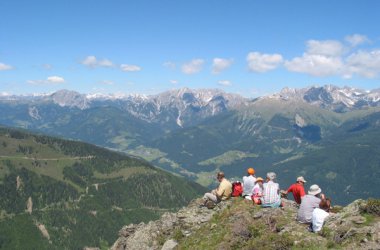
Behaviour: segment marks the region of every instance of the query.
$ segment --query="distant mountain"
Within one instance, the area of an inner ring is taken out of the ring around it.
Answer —
[[[84,95],[67,91],[60,91],[51,95],[17,96],[0,96],[0,123],[10,126],[21,127],[70,138],[77,139],[118,150],[142,157],[157,166],[182,175],[206,186],[213,185],[215,170],[224,170],[231,178],[241,178],[248,166],[254,166],[260,176],[284,163],[307,157],[318,151],[328,154],[329,143],[334,142],[338,147],[354,135],[344,130],[345,124],[360,123],[380,111],[380,90],[365,91],[347,87],[341,88],[329,85],[321,87],[312,87],[301,89],[283,89],[280,93],[250,100],[234,94],[229,94],[219,90],[193,90],[185,88],[166,92],[152,96],[130,95]],[[289,173],[283,180],[284,185],[294,181],[294,177],[302,170],[286,165]],[[364,121],[356,139],[360,144],[361,135],[370,130]],[[320,182],[320,178],[316,176],[309,178],[311,182]],[[370,165],[363,163],[362,168],[371,169]],[[349,156],[347,151],[341,154],[341,158]],[[311,164],[306,167],[313,168],[319,164]],[[363,155],[373,152],[368,150],[361,153]],[[343,201],[346,196],[342,195],[339,199]],[[327,183],[329,190],[333,183]],[[337,190],[343,191],[347,185]],[[343,165],[348,163],[339,162]]]
[[[327,85],[323,87],[313,87],[301,89],[296,89],[284,88],[279,94],[275,94],[274,97],[286,99],[296,99],[301,100],[314,105],[337,112],[345,112],[371,107],[380,107],[380,90],[376,89],[371,91],[364,91],[364,90],[347,87],[341,88],[331,85]]]
[[[193,90],[186,88],[169,91],[156,95],[151,96],[135,95],[106,95],[98,94],[88,95],[80,94],[74,91],[61,90],[49,95],[9,96],[11,95],[0,96],[0,101],[5,104],[12,105],[28,104],[28,107],[33,110],[29,114],[31,118],[37,119],[43,117],[34,115],[39,112],[39,107],[53,104],[64,107],[83,110],[102,107],[115,107],[137,118],[150,123],[157,123],[164,127],[173,128],[193,125],[203,119],[237,107],[243,104],[248,100],[240,96],[233,94],[228,94],[220,90],[215,89]]]
[[[163,212],[175,210],[185,205],[193,198],[200,195],[204,190],[200,185],[190,182],[153,167],[145,161],[119,153],[103,149],[89,144],[27,133],[23,131],[0,127],[0,249],[82,249],[86,246],[107,248],[116,239],[119,228],[124,224],[145,222],[159,217]]]

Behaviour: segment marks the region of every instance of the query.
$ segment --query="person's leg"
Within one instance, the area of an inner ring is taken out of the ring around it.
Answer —
[[[263,204],[260,206],[265,207],[276,208],[280,207],[281,203],[281,200],[277,201],[279,202],[273,203],[269,203]]]
[[[203,198],[205,201],[210,200],[216,203],[218,203],[218,201],[217,196],[211,193],[205,193],[204,197]]]
[[[278,202],[272,204],[272,207],[275,208],[279,208],[281,206],[282,202],[280,199]]]

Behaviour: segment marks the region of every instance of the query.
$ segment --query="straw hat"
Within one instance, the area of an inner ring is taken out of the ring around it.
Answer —
[[[265,180],[263,178],[259,177],[258,177],[255,182],[256,183],[260,181],[263,182]]]

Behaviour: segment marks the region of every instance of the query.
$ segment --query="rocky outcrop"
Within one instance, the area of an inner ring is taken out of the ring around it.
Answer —
[[[188,207],[182,208],[178,213],[165,213],[159,220],[145,224],[143,223],[136,225],[132,224],[122,228],[119,233],[119,238],[112,247],[113,250],[130,249],[250,249],[288,249],[295,248],[306,249],[311,248],[326,249],[330,248],[351,249],[380,249],[380,200],[374,200],[365,201],[358,200],[345,207],[335,207],[335,212],[328,217],[321,232],[317,233],[309,232],[307,225],[296,222],[297,206],[293,201],[283,200],[285,206],[281,208],[264,208],[252,205],[252,202],[239,198],[234,198],[229,201],[218,204],[214,209],[208,209],[204,207],[197,207],[201,200],[195,200]]]
[[[44,224],[38,223],[37,224],[37,228],[39,229],[43,236],[44,237],[50,241],[50,236]]]
[[[324,233],[326,237],[331,238],[334,243],[344,245],[349,245],[351,249],[380,249],[380,225],[379,214],[373,213],[367,211],[368,205],[375,200],[366,201],[362,200],[357,200],[345,207],[338,213],[329,216],[324,225],[325,229]],[[380,208],[380,202],[378,201],[379,208]]]
[[[17,191],[21,188],[23,184],[21,179],[20,176],[17,176],[16,179],[16,191]]]
[[[176,245],[176,241],[172,238],[180,237],[178,235],[187,237],[200,228],[204,224],[210,221],[213,215],[230,206],[231,201],[228,201],[220,203],[213,209],[208,209],[205,207],[198,207],[202,200],[193,200],[188,206],[183,208],[176,213],[166,213],[158,220],[147,223],[133,224],[123,227],[119,232],[119,239],[114,244],[111,249],[113,250],[136,249],[142,250],[145,249],[171,249]]]
[[[33,210],[33,202],[31,197],[29,197],[26,204],[27,207],[26,210],[27,213],[31,214]]]

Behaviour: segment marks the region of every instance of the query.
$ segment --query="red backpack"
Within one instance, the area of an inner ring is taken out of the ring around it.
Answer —
[[[232,183],[232,195],[230,196],[234,197],[237,197],[242,195],[243,191],[243,187],[240,181],[236,181]]]

